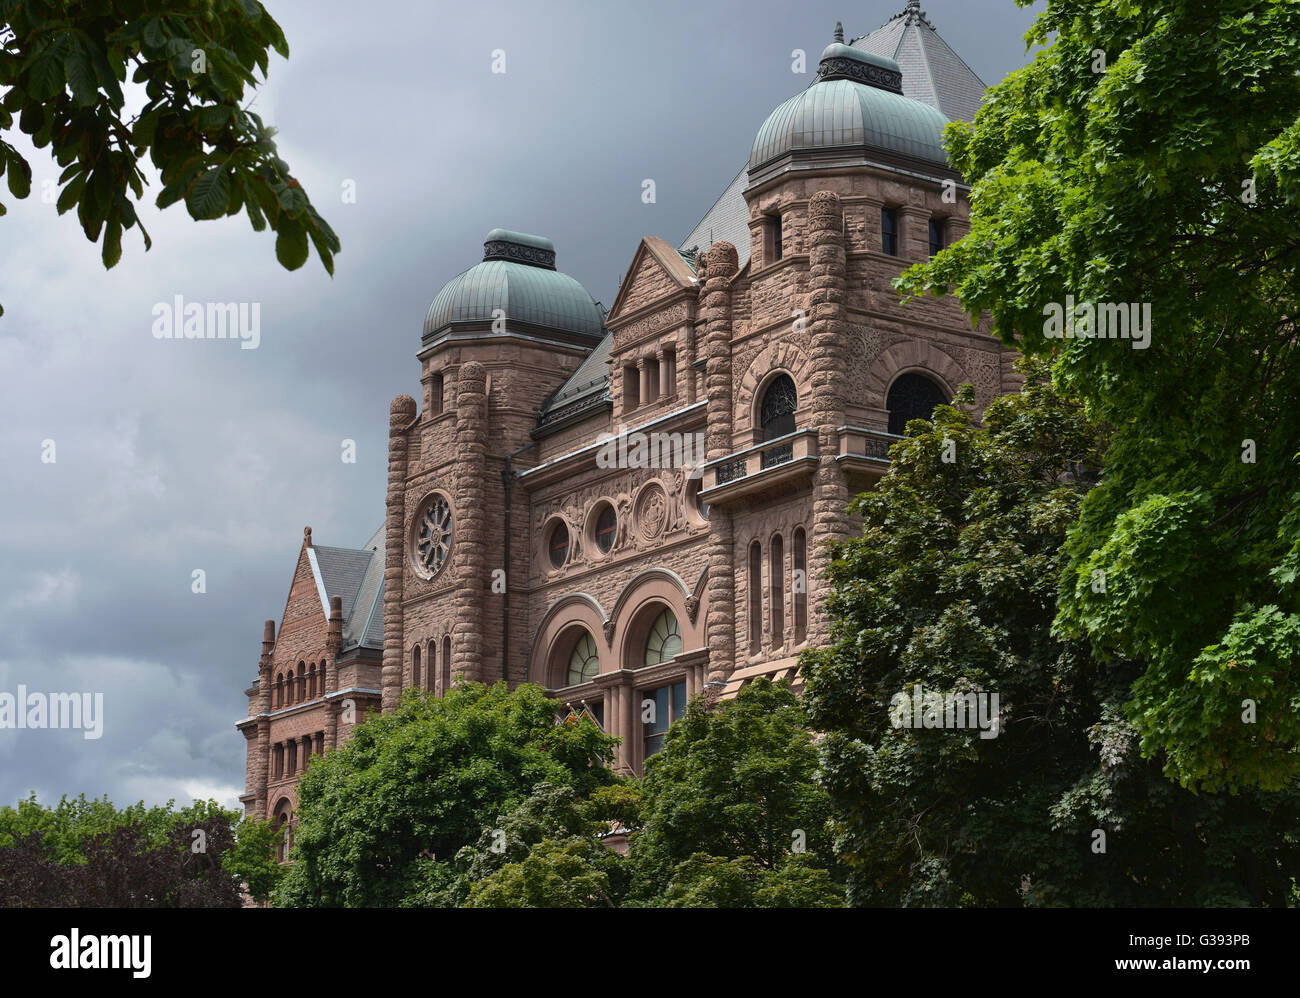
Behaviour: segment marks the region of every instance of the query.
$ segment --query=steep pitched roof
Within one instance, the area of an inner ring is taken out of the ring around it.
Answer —
[[[919,8],[919,0],[908,0],[907,6],[878,29],[853,41],[853,47],[894,59],[901,68],[903,95],[933,106],[950,120],[973,120],[986,88],[983,82],[943,39]],[[747,165],[737,175],[700,221],[679,245],[683,251],[697,245],[702,252],[717,240],[731,242],[737,249],[739,264],[743,267],[750,254],[749,213],[743,194],[747,181]]]
[[[312,566],[325,615],[328,619],[328,598],[336,595],[340,596],[343,616],[342,652],[358,647],[382,650],[382,599],[384,564],[383,546],[384,530],[382,525],[360,550],[316,545],[309,549]]]
[[[910,0],[905,9],[876,30],[849,43],[852,47],[894,59],[901,70],[904,95],[934,106],[949,119],[972,121],[980,105],[986,86],[973,70],[947,43],[919,8],[919,0]]]

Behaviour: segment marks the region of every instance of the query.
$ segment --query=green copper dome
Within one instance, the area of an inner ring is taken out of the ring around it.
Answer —
[[[903,96],[898,64],[887,57],[852,48],[837,40],[824,50],[816,80],[808,89],[784,102],[771,113],[758,132],[751,151],[750,174],[788,154],[826,150],[860,151],[864,156],[879,151],[947,168],[948,160],[942,145],[942,132],[949,121],[931,105]]]
[[[555,269],[555,246],[548,238],[498,228],[489,232],[485,240],[483,261],[453,278],[438,292],[429,308],[424,325],[423,340],[425,344],[458,323],[492,323],[498,309],[504,315],[508,332],[513,322],[599,339],[604,333],[604,312],[579,281]]]

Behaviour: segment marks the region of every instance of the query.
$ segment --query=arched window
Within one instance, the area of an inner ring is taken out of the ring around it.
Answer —
[[[612,505],[606,504],[600,512],[595,525],[595,537],[596,545],[602,553],[609,553],[614,543],[617,527],[617,515]]]
[[[426,670],[426,685],[429,690],[436,692],[437,662],[437,658],[438,644],[436,639],[431,639],[427,645],[427,657],[425,666]]]
[[[806,566],[806,534],[802,527],[794,529],[792,548],[793,606],[794,640],[796,644],[803,641],[806,634],[807,620],[807,592],[809,584]]]
[[[445,635],[443,639],[442,650],[442,693],[445,694],[451,689],[451,681],[452,677],[451,668],[451,640],[449,635]]]
[[[413,650],[412,675],[412,687],[418,687],[421,685],[421,650],[418,643]]]
[[[761,566],[761,546],[755,541],[750,545],[748,574],[749,610],[749,639],[750,655],[757,654],[761,648],[762,615]]]
[[[283,673],[279,673],[276,678],[273,702],[275,707],[282,707],[284,703],[284,678]]]
[[[915,419],[930,419],[935,407],[949,401],[946,392],[930,379],[918,373],[910,372],[900,376],[889,389],[886,406],[889,412],[888,432],[902,436],[909,421]]]
[[[773,647],[781,647],[784,642],[784,590],[783,583],[784,573],[783,550],[783,538],[777,534],[771,541],[769,566],[771,593]]]
[[[595,642],[590,633],[585,631],[576,643],[570,656],[566,685],[573,686],[593,680],[599,672],[599,656]]]
[[[300,661],[297,668],[297,675],[294,684],[293,694],[295,703],[301,702],[305,699],[306,681],[306,662]]]
[[[795,414],[797,407],[797,393],[793,380],[786,374],[782,373],[773,380],[764,393],[760,408],[761,443],[795,432]]]
[[[680,654],[682,647],[681,636],[677,619],[670,609],[665,609],[656,619],[650,629],[645,648],[644,665],[649,666],[668,661]]]

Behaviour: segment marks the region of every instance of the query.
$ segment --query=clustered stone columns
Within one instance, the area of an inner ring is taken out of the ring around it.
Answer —
[[[810,276],[812,317],[810,422],[818,429],[818,461],[813,488],[813,530],[808,558],[808,588],[820,587],[831,560],[825,543],[847,537],[847,482],[835,459],[838,452],[837,428],[845,422],[845,366],[841,348],[846,334],[846,257],[843,229],[843,208],[839,196],[830,190],[814,193],[809,206]],[[809,641],[814,644],[825,644],[829,636],[829,622],[819,599],[810,599]]]
[[[712,462],[732,452],[733,397],[731,342],[731,282],[738,270],[737,251],[730,243],[718,242],[707,251],[701,313],[705,321],[707,421],[706,460]],[[735,665],[735,612],[732,516],[728,510],[714,507],[711,511],[709,526],[707,641],[710,652],[710,681],[727,679]]]
[[[381,676],[382,710],[386,712],[395,708],[401,693],[403,614],[403,566],[405,511],[405,486],[408,462],[408,434],[417,417],[416,401],[409,395],[396,396],[390,406],[390,432],[386,508],[384,618],[384,639]]]
[[[456,439],[457,443],[456,504],[453,542],[459,569],[456,593],[456,620],[453,631],[454,653],[454,673],[473,681],[483,681],[484,635],[484,594],[487,584],[486,522],[484,500],[486,493],[486,445],[489,431],[486,386],[486,370],[481,363],[470,361],[460,367],[457,377]]]
[[[337,657],[342,645],[342,603],[340,595],[333,595],[330,602],[330,614],[327,633],[324,684],[324,689],[319,692],[326,702],[325,721],[326,727],[325,742],[331,750],[337,746],[338,724],[338,715],[342,705],[335,700],[331,700],[329,696],[338,690]]]
[[[649,367],[649,359],[646,357],[641,357],[637,363],[639,375],[639,388],[638,399],[640,405],[648,405],[652,401],[649,395],[650,374]]]
[[[275,638],[275,621],[267,620],[264,625],[264,632],[259,660],[259,693],[257,733],[257,749],[254,761],[253,783],[255,796],[254,814],[259,817],[266,817],[269,775],[270,729],[272,654]]]

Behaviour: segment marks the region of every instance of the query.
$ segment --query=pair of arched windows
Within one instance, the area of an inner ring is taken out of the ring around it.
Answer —
[[[682,639],[679,623],[672,610],[665,607],[651,623],[639,655],[641,668],[670,661],[682,652]],[[600,672],[600,663],[598,647],[593,636],[585,628],[571,649],[565,675],[565,686],[574,686],[594,680]]]
[[[933,380],[921,373],[912,371],[902,374],[892,384],[887,394],[886,405],[889,415],[888,432],[902,436],[909,421],[915,419],[930,419],[936,406],[949,403],[950,399],[947,391]],[[794,432],[796,428],[795,417],[798,404],[797,392],[793,380],[783,372],[773,379],[765,391],[760,405],[759,416],[760,443],[765,443]]]
[[[412,685],[416,687],[422,686],[445,695],[451,688],[451,639],[449,634],[442,637],[441,662],[441,669],[439,673],[439,651],[437,638],[427,641],[427,652],[423,657],[423,665],[421,645],[417,644],[412,650]],[[440,679],[440,686],[434,687],[435,675]]]
[[[783,648],[786,638],[786,581],[788,577],[791,601],[793,641],[796,645],[805,640],[807,624],[807,543],[805,529],[797,526],[792,534],[788,576],[787,572],[784,537],[778,533],[770,538],[768,550],[767,596],[771,614],[771,648]],[[758,654],[762,649],[764,596],[762,544],[757,539],[750,544],[748,571],[749,635],[749,654]]]

